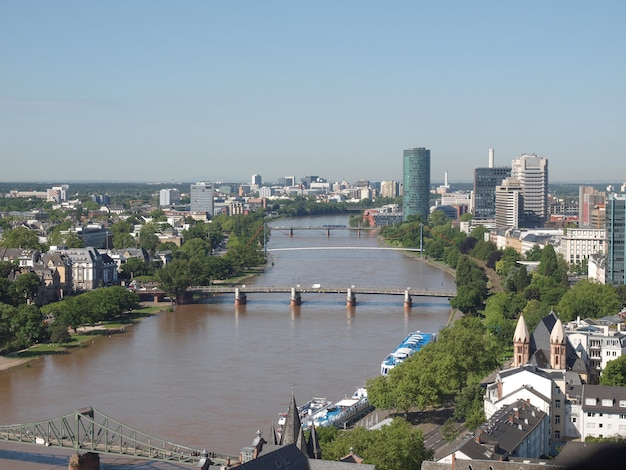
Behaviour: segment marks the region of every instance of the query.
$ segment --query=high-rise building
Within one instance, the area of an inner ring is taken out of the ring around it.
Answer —
[[[622,285],[626,284],[625,270],[626,248],[626,235],[625,231],[626,215],[626,194],[612,194],[608,196],[606,208],[606,224],[607,246],[606,269],[606,284],[617,285]]]
[[[169,206],[180,202],[180,193],[178,189],[161,189],[159,193],[159,206]]]
[[[190,212],[206,212],[209,217],[213,216],[214,201],[213,198],[213,187],[209,183],[203,182],[198,182],[195,184],[191,184],[190,189]]]
[[[593,186],[579,186],[579,227],[594,227],[594,212],[595,211],[604,206],[606,193],[597,191]],[[603,226],[601,227],[595,227],[596,228],[604,228]]]
[[[254,186],[258,187],[262,186],[262,176],[258,174],[253,174],[251,180],[251,185]]]
[[[495,210],[495,202],[496,186],[501,185],[503,180],[511,176],[511,167],[494,167],[494,150],[489,148],[489,166],[474,169],[474,191],[473,212],[475,221],[493,221],[496,215]]]
[[[519,180],[522,190],[524,210],[524,215],[520,222],[520,226],[527,227],[539,227],[544,225],[548,217],[548,160],[545,158],[525,154],[520,157],[512,160],[511,178]]]
[[[397,181],[382,181],[381,184],[380,193],[382,197],[394,198],[398,197],[399,193],[399,185]]]
[[[430,212],[430,150],[425,148],[411,148],[403,151],[403,220],[407,220],[410,215],[420,215],[425,222]]]
[[[523,213],[524,203],[522,195],[522,190],[520,181],[512,178],[507,178],[502,181],[501,185],[496,186],[495,193],[495,218],[496,228],[501,229],[512,228],[516,228],[520,226],[520,217]]]

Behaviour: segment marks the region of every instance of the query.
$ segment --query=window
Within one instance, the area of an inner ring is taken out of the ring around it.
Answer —
[[[560,415],[555,415],[555,424],[560,424]]]
[[[577,418],[576,417],[572,417],[572,422],[575,423],[577,422]]]
[[[603,428],[603,423],[599,423],[598,427],[601,428]]]
[[[587,424],[587,428],[591,428],[589,429],[595,428],[595,423],[589,422]]]
[[[556,409],[560,408],[561,405],[561,401],[560,400],[556,400],[555,403],[555,408],[558,408]]]
[[[626,419],[626,414],[620,414],[619,419]]]
[[[556,439],[560,439],[560,432],[559,430],[555,430],[554,434],[554,438]]]

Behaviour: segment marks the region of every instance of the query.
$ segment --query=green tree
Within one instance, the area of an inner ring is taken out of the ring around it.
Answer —
[[[5,352],[7,351],[11,343],[15,339],[15,335],[11,323],[12,318],[16,315],[16,307],[4,303],[0,303],[0,351]]]
[[[16,227],[16,228],[4,231],[0,240],[0,246],[12,248],[33,249],[41,251],[43,247],[39,242],[39,238],[36,232],[24,227]]]
[[[49,334],[51,342],[60,344],[67,343],[71,341],[71,336],[68,330],[68,326],[66,324],[54,321],[49,327]]]
[[[457,295],[450,299],[450,304],[453,308],[457,309],[466,314],[477,314],[482,307],[483,303],[481,292],[477,288],[467,285],[463,285],[457,288]]]
[[[160,287],[173,301],[180,302],[185,292],[193,283],[189,271],[189,261],[184,259],[174,259],[157,271],[156,275]]]
[[[484,388],[479,384],[473,384],[466,387],[457,394],[455,398],[454,414],[454,418],[465,422],[466,428],[470,429],[474,429],[481,425],[486,419],[484,413]]]
[[[622,355],[616,359],[608,362],[601,374],[600,381],[600,385],[611,386],[626,386],[626,355]]]
[[[326,460],[337,460],[346,455],[352,450],[364,459],[364,463],[375,465],[378,470],[420,470],[422,461],[432,458],[433,452],[425,447],[421,430],[415,428],[408,422],[400,418],[395,418],[390,425],[384,426],[377,430],[370,431],[362,427],[358,427],[352,430],[339,432],[338,436],[331,442],[322,447],[323,455]]]
[[[11,325],[19,345],[26,348],[36,342],[47,340],[47,330],[44,323],[42,315],[37,305],[22,305],[18,306],[16,314],[11,318]]]
[[[610,285],[601,284],[586,280],[582,280],[577,283],[562,296],[558,304],[557,309],[563,322],[574,320],[578,317],[584,318],[589,317],[596,318],[616,314],[621,309],[621,302],[614,287]]]
[[[34,301],[38,294],[43,281],[35,272],[28,272],[23,274],[22,274],[15,280],[14,285],[15,290],[18,295],[25,300],[26,303],[30,303]]]
[[[157,234],[159,231],[159,225],[153,222],[142,225],[139,235],[139,245],[147,251],[151,253],[155,252],[157,247],[159,244],[159,239]]]

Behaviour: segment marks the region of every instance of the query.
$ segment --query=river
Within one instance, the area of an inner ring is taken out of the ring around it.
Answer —
[[[217,296],[199,304],[179,306],[174,310],[148,318],[121,334],[114,335],[67,354],[47,356],[26,366],[0,374],[0,415],[2,424],[24,423],[55,417],[89,405],[141,431],[192,447],[233,455],[252,441],[258,428],[266,434],[280,412],[287,408],[292,392],[301,404],[313,396],[339,400],[379,373],[380,362],[409,331],[436,331],[446,324],[451,311],[447,299],[415,298],[413,308],[405,311],[401,296],[357,296],[357,307],[347,309],[344,294],[303,294],[302,306],[291,308],[287,294],[248,294],[248,305],[235,307],[232,295]],[[447,273],[397,251],[348,249],[379,246],[376,233],[333,230],[328,237],[324,230],[295,230],[292,237],[287,231],[274,230],[268,245],[269,262],[265,272],[247,283],[262,285],[326,285],[428,288],[454,290],[454,279]],[[275,221],[272,225],[300,227],[347,224],[347,215]],[[341,250],[295,250],[300,248],[347,247]],[[280,248],[295,248],[287,251],[271,251]],[[140,465],[132,468],[154,468]]]

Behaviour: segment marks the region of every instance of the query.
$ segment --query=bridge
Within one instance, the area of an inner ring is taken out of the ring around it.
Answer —
[[[380,230],[380,227],[353,227],[341,225],[325,225],[321,226],[273,226],[268,228],[274,231],[288,231],[290,236],[293,236],[294,231],[309,230],[321,230],[326,231],[327,236],[329,237],[331,231],[340,230],[344,231],[346,230],[351,231],[355,231],[360,236],[361,232],[374,231]]]
[[[147,434],[123,424],[91,407],[87,407],[66,415],[47,420],[25,424],[0,425],[0,440],[17,443],[75,450],[76,461],[88,455],[92,460],[78,465],[77,470],[92,468],[93,458],[99,463],[98,454],[108,454],[126,457],[174,463],[199,467],[205,469],[213,464],[226,465],[238,461],[239,457],[213,453],[176,444]],[[87,453],[82,455],[78,452]]]
[[[319,284],[315,284],[309,287],[299,285],[293,286],[263,286],[255,285],[249,286],[245,285],[231,286],[196,286],[189,289],[189,293],[214,295],[218,294],[235,294],[235,305],[242,305],[247,303],[247,294],[290,293],[290,305],[301,305],[303,293],[326,294],[344,294],[346,298],[346,306],[356,307],[356,294],[373,295],[382,295],[403,296],[404,307],[412,307],[412,297],[435,297],[450,298],[456,295],[455,291],[406,288],[389,288],[345,286],[323,286]]]

